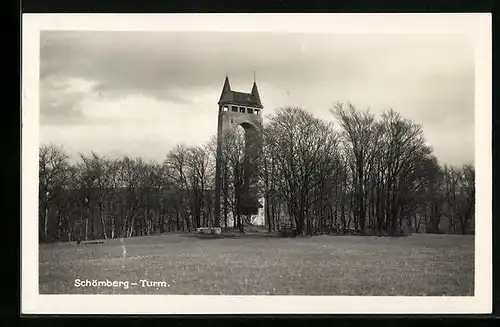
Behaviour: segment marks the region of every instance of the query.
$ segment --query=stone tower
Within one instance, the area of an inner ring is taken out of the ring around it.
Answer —
[[[221,183],[222,147],[224,140],[224,136],[227,131],[238,126],[242,126],[245,131],[245,152],[243,162],[243,185],[240,192],[241,200],[239,209],[242,215],[253,215],[258,213],[258,209],[262,207],[258,200],[257,188],[258,176],[258,157],[261,151],[262,117],[262,111],[263,107],[255,80],[250,94],[231,90],[228,77],[226,76],[222,92],[218,104],[218,120],[217,147],[215,191],[216,192],[215,209],[216,223],[219,224],[221,216],[220,215]]]

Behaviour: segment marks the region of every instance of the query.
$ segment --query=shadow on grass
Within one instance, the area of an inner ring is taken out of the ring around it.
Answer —
[[[233,239],[238,238],[280,238],[280,235],[277,233],[245,233],[247,232],[242,233],[238,232],[224,232],[221,234],[185,234],[181,235],[184,237],[188,237],[202,239],[220,239],[229,238]]]

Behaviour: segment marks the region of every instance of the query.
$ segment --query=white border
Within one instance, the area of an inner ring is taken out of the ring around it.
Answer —
[[[154,314],[245,314],[329,314],[333,313],[352,314],[429,314],[490,313],[492,305],[492,238],[491,145],[492,81],[491,14],[260,14],[236,14],[232,15],[202,14],[138,15],[24,14],[22,29],[22,82],[22,270],[21,313],[26,314]],[[190,31],[228,31],[330,33],[460,33],[470,38],[475,50],[475,143],[476,189],[475,285],[475,296],[467,297],[380,297],[358,296],[256,296],[104,295],[38,295],[38,234],[37,229],[38,199],[39,79],[39,30]]]

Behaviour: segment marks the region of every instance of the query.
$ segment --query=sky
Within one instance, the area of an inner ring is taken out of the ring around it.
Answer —
[[[368,109],[378,117],[389,108],[423,126],[424,135],[440,162],[457,165],[474,162],[474,48],[459,34],[325,34],[213,32],[158,32],[42,31],[40,39],[40,143],[61,145],[75,161],[78,153],[92,151],[108,157],[132,156],[161,162],[171,148],[180,143],[188,145],[204,144],[216,133],[218,102],[226,74],[234,91],[250,92],[255,76],[264,109],[264,118],[279,107],[298,106],[326,120],[335,121],[329,110],[336,101],[350,102],[362,110]]]

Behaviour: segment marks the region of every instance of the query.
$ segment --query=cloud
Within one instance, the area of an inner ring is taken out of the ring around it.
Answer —
[[[153,144],[174,144],[184,141],[201,142],[216,132],[217,101],[227,72],[233,89],[250,92],[255,71],[265,113],[286,105],[301,106],[324,119],[332,119],[328,110],[334,101],[349,101],[363,109],[369,107],[377,116],[390,107],[423,126],[426,136],[441,160],[457,163],[473,159],[474,91],[474,59],[471,45],[460,35],[398,34],[314,34],[155,32],[55,32],[46,31],[41,34],[41,65],[40,70],[42,127],[57,124],[102,126],[110,135],[119,135],[126,125],[130,134],[127,144],[137,150],[137,154],[158,158],[143,143],[146,138]],[[65,141],[74,133],[74,147],[91,144],[117,152],[121,145],[108,140],[106,146],[81,134],[78,128],[67,127]],[[145,133],[157,129],[156,137]],[[57,138],[54,134],[48,133],[46,138]],[[449,147],[450,141],[461,146]]]
[[[83,116],[82,107],[87,95],[90,93],[95,86],[95,83],[78,77],[66,78],[61,78],[56,76],[52,76],[40,81],[40,118],[42,124],[77,123]]]
[[[62,125],[46,125],[41,130],[41,140],[59,140],[64,142],[65,148],[74,158],[80,152],[88,152],[92,151],[109,156],[122,156],[126,155],[132,157],[142,156],[148,160],[162,161],[169,149],[181,142],[187,145],[195,145],[207,143],[216,129],[217,123],[217,117],[208,110],[201,112],[192,111],[188,106],[172,102],[162,101],[140,95],[131,95],[118,99],[93,97],[85,100],[81,108],[81,113],[85,118],[86,123]],[[196,103],[205,101],[205,99],[200,98],[192,100]],[[200,130],[208,133],[196,133]]]

